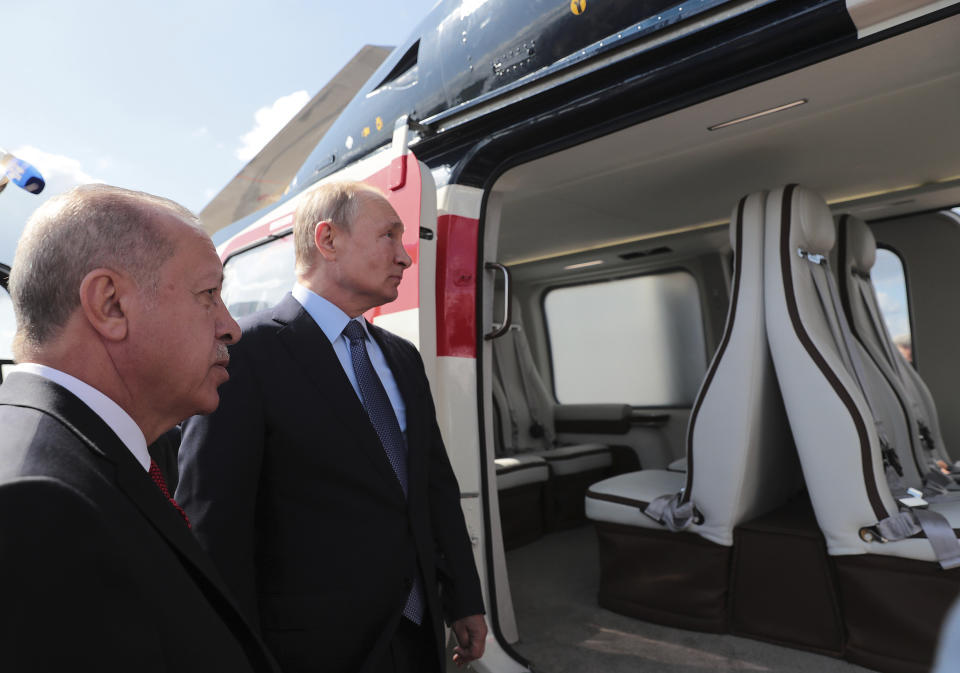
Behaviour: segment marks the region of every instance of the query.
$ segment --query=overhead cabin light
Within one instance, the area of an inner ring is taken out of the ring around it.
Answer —
[[[760,111],[707,127],[707,131],[712,131],[744,122],[796,107],[803,104],[807,103],[809,99],[799,99],[792,102]]]
[[[596,260],[568,265],[564,267],[563,266],[564,270],[571,270],[584,268],[599,265],[604,263],[603,260]]]

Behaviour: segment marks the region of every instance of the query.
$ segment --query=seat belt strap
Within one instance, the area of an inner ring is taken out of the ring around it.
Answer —
[[[813,264],[810,271],[818,297],[835,340],[838,344],[844,365],[853,376],[858,386],[872,416],[885,461],[888,461],[902,477],[903,471],[898,458],[884,431],[882,421],[876,412],[865,384],[864,366],[858,350],[844,318],[838,314],[839,296],[831,274],[827,258],[822,255],[817,255],[798,250],[799,254]]]
[[[684,530],[693,523],[703,523],[703,517],[691,501],[680,504],[685,490],[681,489],[679,492],[660,496],[656,498],[640,511],[644,514],[672,532],[678,532]]]
[[[943,569],[951,569],[960,566],[960,544],[953,529],[945,517],[938,512],[918,507],[906,509],[879,522],[875,527],[881,542],[905,540],[922,531],[930,543],[938,562]],[[868,539],[861,532],[861,536],[868,541],[877,541]]]
[[[512,453],[519,451],[519,429],[513,402],[509,393],[501,370],[500,359],[497,355],[495,347],[493,355],[493,363],[496,377],[499,381],[506,403],[508,417],[510,422],[511,436],[512,441],[509,452]]]
[[[521,351],[520,337],[523,333],[518,325],[513,325],[510,332],[518,368],[522,392],[527,405],[531,425],[528,433],[533,437],[541,441],[545,448],[552,448],[553,441],[546,439],[545,427],[540,418],[540,410],[530,392],[529,374],[527,370],[529,363]]]

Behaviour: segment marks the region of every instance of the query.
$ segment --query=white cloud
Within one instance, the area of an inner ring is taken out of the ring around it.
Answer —
[[[282,129],[309,100],[308,91],[302,90],[277,99],[272,105],[258,109],[254,115],[255,125],[251,130],[241,137],[242,145],[235,152],[235,156],[244,161],[249,161]]]
[[[197,129],[192,133],[192,137],[198,138],[206,136],[209,132],[207,127],[204,126]]]
[[[903,311],[902,303],[892,297],[886,292],[877,289],[877,300],[881,311],[885,314],[894,314]]]
[[[63,191],[79,184],[83,184],[100,181],[85,171],[80,161],[66,156],[50,153],[29,145],[16,148],[11,152],[16,156],[32,164],[41,173],[48,184],[53,183],[64,186],[58,191]]]

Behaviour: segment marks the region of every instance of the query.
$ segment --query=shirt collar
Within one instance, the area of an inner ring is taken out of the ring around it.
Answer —
[[[133,455],[145,470],[149,470],[151,460],[143,432],[133,419],[114,401],[92,386],[58,369],[37,363],[21,363],[12,368],[12,372],[23,372],[43,377],[63,387],[80,399],[104,421]]]
[[[297,282],[292,289],[292,295],[304,308],[314,321],[320,328],[331,343],[341,336],[343,330],[351,319],[344,311],[328,300]],[[369,337],[366,321],[362,316],[358,316],[355,320],[361,324]]]

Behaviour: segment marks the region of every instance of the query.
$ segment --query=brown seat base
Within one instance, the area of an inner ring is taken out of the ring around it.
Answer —
[[[545,514],[544,509],[547,498],[545,493],[548,482],[539,482],[503,489],[498,492],[502,535],[505,550],[511,550],[534,541],[545,533]]]
[[[694,534],[662,531],[606,522],[596,522],[599,544],[600,572],[599,604],[618,613],[669,626],[705,632],[727,632],[726,604],[731,548],[712,543]]]

